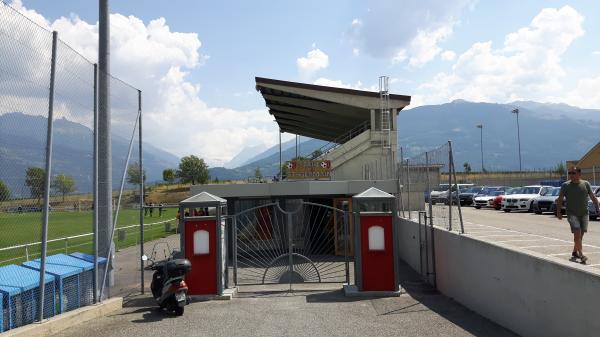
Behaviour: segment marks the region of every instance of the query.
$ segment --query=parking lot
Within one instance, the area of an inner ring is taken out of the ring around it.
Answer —
[[[462,210],[465,234],[484,240],[511,246],[519,250],[535,252],[566,260],[570,259],[573,246],[573,239],[566,217],[560,220],[550,213],[539,214],[524,212],[513,212],[507,213],[488,208],[477,209],[463,205]],[[600,221],[594,221],[590,220],[588,230],[583,239],[583,252],[589,259],[585,267],[594,272],[600,272]],[[433,207],[445,207],[437,205]]]

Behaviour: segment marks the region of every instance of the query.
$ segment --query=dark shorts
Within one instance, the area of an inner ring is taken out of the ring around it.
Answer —
[[[589,217],[588,215],[582,216],[569,215],[568,214],[567,219],[570,225],[572,234],[576,232],[574,231],[580,230],[583,232],[587,232]]]

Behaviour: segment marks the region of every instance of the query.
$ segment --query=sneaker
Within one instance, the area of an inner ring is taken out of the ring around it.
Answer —
[[[582,255],[580,257],[582,265],[583,264],[585,264],[588,259],[586,256]]]
[[[572,254],[572,258],[579,258],[579,256],[577,252],[575,251],[573,251]]]

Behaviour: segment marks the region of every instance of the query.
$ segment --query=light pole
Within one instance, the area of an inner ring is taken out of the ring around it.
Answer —
[[[520,109],[516,108],[512,110],[512,113],[516,114],[517,119],[517,127],[518,141],[519,167],[519,171],[522,171],[521,149],[520,143],[520,139],[519,120],[519,110]]]
[[[482,173],[486,170],[484,168],[483,155],[483,135],[482,137],[483,129],[483,124],[479,124],[479,125],[475,126],[480,129],[480,140],[481,158],[481,171]]]

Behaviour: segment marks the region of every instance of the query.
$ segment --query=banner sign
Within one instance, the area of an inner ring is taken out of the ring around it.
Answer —
[[[286,162],[287,168],[287,180],[331,180],[331,160],[294,160]]]

